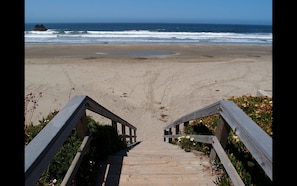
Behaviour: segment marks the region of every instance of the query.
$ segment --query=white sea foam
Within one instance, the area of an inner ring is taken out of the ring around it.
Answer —
[[[40,43],[44,44],[49,43],[61,43],[65,44],[70,43],[236,43],[244,43],[267,44],[272,44],[272,33],[242,33],[220,32],[164,32],[141,30],[117,31],[65,31],[49,30],[47,31],[24,31],[25,43],[29,44],[32,43]]]

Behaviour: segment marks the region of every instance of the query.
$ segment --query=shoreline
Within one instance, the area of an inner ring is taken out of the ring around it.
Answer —
[[[39,100],[37,108],[34,112],[32,120],[35,124],[43,117],[53,111],[62,109],[73,95],[87,95],[108,109],[138,128],[137,134],[139,140],[162,140],[162,128],[182,116],[222,99],[227,99],[233,96],[256,95],[258,90],[272,90],[272,46],[260,45],[225,45],[170,44],[130,44],[50,45],[25,45],[25,95],[30,92],[37,94],[42,91],[43,95]],[[142,56],[124,55],[130,52],[144,52],[142,51],[153,52],[170,52],[176,55],[150,55]],[[93,116],[97,121],[104,121],[103,117]],[[110,52],[111,54],[100,54]]]
[[[64,44],[54,45],[46,44],[44,45],[25,45],[25,59],[36,58],[54,58],[58,57],[71,58],[75,58],[79,57],[84,58],[100,58],[105,57],[101,54],[106,54],[111,53],[106,57],[136,57],[129,55],[116,55],[115,53],[120,52],[124,53],[135,52],[166,52],[174,54],[179,57],[184,57],[191,58],[198,57],[197,60],[200,61],[211,61],[205,58],[226,57],[230,58],[241,57],[250,57],[263,56],[263,55],[272,57],[272,45],[247,45],[225,44],[156,44],[82,44],[84,45],[76,44]],[[156,55],[157,57],[168,56],[173,56],[171,55]],[[156,57],[153,55],[149,56],[144,57]],[[137,56],[141,58],[141,55]]]

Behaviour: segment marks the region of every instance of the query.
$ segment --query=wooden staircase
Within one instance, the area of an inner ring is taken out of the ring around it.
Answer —
[[[201,153],[186,152],[178,146],[168,143],[162,141],[158,142],[144,141],[136,145],[127,151],[122,151],[109,157],[106,161],[102,163],[98,178],[98,185],[115,186],[159,186],[178,186],[182,185],[193,186],[202,185],[200,186],[215,185],[216,176],[212,174],[210,160],[207,156]]]
[[[163,139],[155,139],[145,140],[138,142],[136,139],[136,132],[137,128],[105,108],[87,96],[82,95],[73,97],[68,103],[32,140],[25,148],[25,185],[30,186],[36,184],[37,181],[74,128],[76,129],[78,136],[83,140],[63,180],[61,185],[70,185],[76,174],[84,154],[92,139],[87,126],[86,109],[110,119],[113,127],[123,132],[118,134],[130,144],[135,144],[128,149],[117,153],[109,157],[105,162],[101,162],[101,166],[98,176],[97,185],[125,186],[142,185],[166,186],[183,185],[215,185],[216,176],[212,174],[210,160],[219,157],[220,161],[234,185],[242,186],[244,183],[231,161],[228,157],[223,147],[226,143],[229,134],[227,129],[232,129],[240,139],[272,182],[272,138],[234,103],[231,101],[221,100],[186,115],[180,118],[163,128]],[[196,142],[212,144],[213,149],[209,157],[200,153],[186,152],[179,147],[168,142],[181,136],[180,129],[188,125],[190,121],[215,114],[220,114],[215,135],[191,135]]]

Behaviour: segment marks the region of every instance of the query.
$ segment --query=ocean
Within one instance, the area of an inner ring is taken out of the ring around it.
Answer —
[[[110,44],[160,44],[221,44],[251,44],[272,45],[272,25],[250,25],[228,24],[195,24],[173,23],[48,23],[42,24],[49,30],[45,31],[32,31],[36,24],[41,24],[39,23],[25,23],[24,38],[25,44]]]

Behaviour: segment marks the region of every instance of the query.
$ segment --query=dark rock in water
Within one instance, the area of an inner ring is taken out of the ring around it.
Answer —
[[[36,26],[35,24],[35,28],[34,26],[33,31],[47,31],[48,29],[42,24],[39,25],[38,23]]]

